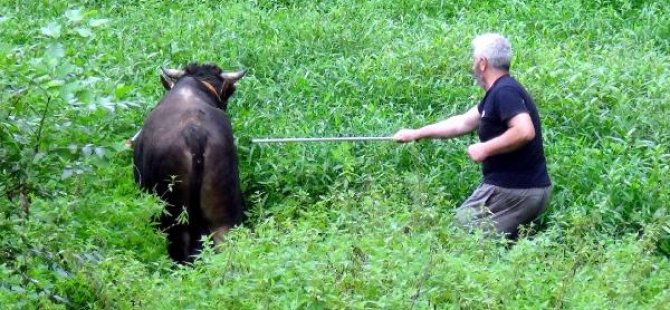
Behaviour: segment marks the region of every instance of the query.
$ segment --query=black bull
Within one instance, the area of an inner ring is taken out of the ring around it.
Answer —
[[[244,72],[225,73],[215,66],[192,64],[181,70],[163,70],[161,81],[168,91],[146,120],[140,133],[134,141],[134,175],[136,183],[145,191],[157,194],[166,204],[166,209],[160,217],[159,226],[167,235],[168,252],[173,261],[190,262],[202,247],[202,236],[211,234],[215,244],[222,240],[223,234],[242,221],[244,209],[240,189],[236,150],[230,122],[225,112],[228,99],[235,90],[235,83],[243,76]],[[186,210],[186,220],[182,214]]]

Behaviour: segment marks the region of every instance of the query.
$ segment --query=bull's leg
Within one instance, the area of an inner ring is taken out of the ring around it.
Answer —
[[[171,258],[179,263],[188,263],[193,262],[202,249],[202,237],[209,233],[207,230],[203,229],[204,226],[198,221],[192,218],[189,218],[189,223],[179,224],[175,218],[171,225],[165,231],[167,234],[168,248],[168,252]]]
[[[157,190],[161,198],[166,204],[166,211],[161,215],[160,228],[167,234],[167,248],[169,256],[176,262],[181,264],[194,261],[191,257],[191,248],[194,240],[190,231],[190,226],[189,222],[184,222],[184,203],[187,199],[181,186],[182,183],[172,178],[160,184]],[[189,215],[185,220],[190,221]]]
[[[224,226],[214,227],[216,228],[211,228],[212,233],[212,237],[215,246],[223,242],[225,234],[230,230],[232,229],[232,226],[228,225],[222,225]]]
[[[188,252],[192,262],[197,255],[201,253],[203,246],[202,238],[208,234],[208,230],[206,228],[200,221],[194,221],[191,223],[189,223],[189,233],[192,238],[188,248]]]
[[[210,160],[206,159],[203,180],[201,188],[201,201],[200,206],[203,218],[216,246],[224,241],[224,235],[234,227],[242,222],[244,209],[239,185],[238,173],[236,169],[236,162],[232,160],[227,161],[214,158]]]
[[[176,223],[166,230],[167,236],[167,247],[169,256],[175,261],[182,264],[193,261],[189,254],[189,250],[191,242],[191,238],[186,225]]]
[[[208,233],[211,235],[214,246],[221,244],[225,239],[225,235],[240,222],[241,215],[240,217],[234,209],[227,208],[225,204],[213,204],[207,205],[211,207],[204,210],[205,217],[207,222]],[[212,196],[208,202],[213,202]]]
[[[206,209],[204,213],[207,223],[208,233],[211,234],[214,245],[218,245],[225,240],[225,235],[237,224],[241,222],[241,216],[236,209],[226,207],[226,204],[215,204],[213,203],[205,206],[214,206]],[[212,196],[208,202],[213,202]]]

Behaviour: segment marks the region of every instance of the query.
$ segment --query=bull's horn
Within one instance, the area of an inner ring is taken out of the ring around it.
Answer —
[[[184,75],[185,73],[185,71],[184,70],[174,69],[167,69],[161,68],[163,74],[170,78],[177,79]]]
[[[240,79],[245,75],[246,71],[247,70],[240,70],[242,71],[230,72],[225,72],[221,73],[220,77],[226,80],[231,80],[236,81]]]

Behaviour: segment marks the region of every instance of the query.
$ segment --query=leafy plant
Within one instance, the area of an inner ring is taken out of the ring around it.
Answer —
[[[668,308],[670,232],[666,202],[670,200],[668,113],[670,4],[662,1],[519,1],[515,2],[429,1],[189,1],[177,3],[158,1],[56,1],[47,4],[36,1],[9,1],[0,7],[0,303],[5,308],[210,308],[216,304],[231,308]],[[192,61],[213,62],[227,69],[249,69],[230,105],[249,217],[246,223],[230,232],[219,249],[206,248],[192,267],[175,266],[166,258],[164,236],[152,226],[152,219],[163,211],[157,198],[140,192],[132,179],[132,157],[122,142],[134,134],[163,91],[158,78],[158,67],[178,67]],[[464,111],[478,102],[482,94],[469,77],[470,37],[483,31],[499,31],[511,37],[515,52],[512,73],[531,91],[540,108],[550,173],[555,186],[551,206],[534,233],[513,245],[460,231],[453,223],[452,212],[480,181],[480,170],[463,152],[476,138],[475,134],[448,141],[424,141],[407,145],[372,143],[253,145],[250,140],[257,137],[389,135],[402,127],[416,127]]]

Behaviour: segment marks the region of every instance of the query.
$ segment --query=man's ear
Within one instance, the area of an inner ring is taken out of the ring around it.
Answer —
[[[484,58],[481,58],[477,65],[478,65],[479,69],[481,72],[485,71],[488,66],[488,59]]]

